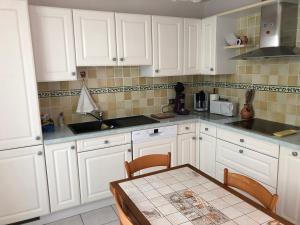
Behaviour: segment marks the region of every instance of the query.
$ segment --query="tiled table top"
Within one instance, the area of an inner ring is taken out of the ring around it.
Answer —
[[[181,168],[121,183],[119,185],[152,225],[216,225],[220,224],[227,225],[249,225],[268,224],[276,225],[280,223],[261,211],[252,206],[206,178],[202,176],[188,167]]]

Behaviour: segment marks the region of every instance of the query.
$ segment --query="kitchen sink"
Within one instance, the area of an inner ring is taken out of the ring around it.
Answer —
[[[84,133],[95,132],[109,129],[111,128],[104,123],[99,122],[101,121],[93,121],[91,122],[86,122],[82,123],[70,124],[68,126],[72,131],[75,134],[79,134]]]
[[[133,116],[131,117],[116,118],[114,119],[105,120],[102,122],[98,121],[86,122],[82,123],[70,124],[68,126],[72,131],[75,134],[87,133],[91,132],[95,132],[116,128],[122,128],[136,126],[148,124],[158,123],[160,122],[156,120],[145,116]]]

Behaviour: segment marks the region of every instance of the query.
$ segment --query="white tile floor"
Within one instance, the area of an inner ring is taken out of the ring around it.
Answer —
[[[58,221],[47,224],[48,225],[120,225],[117,214],[116,215],[116,210],[114,206],[109,206],[102,208],[98,209],[78,215]]]

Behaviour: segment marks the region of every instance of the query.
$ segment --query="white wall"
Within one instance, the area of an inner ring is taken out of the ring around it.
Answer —
[[[53,6],[59,7],[74,8],[96,10],[111,11],[133,13],[149,14],[156,15],[176,16],[183,17],[193,17],[197,18],[206,17],[217,13],[236,8],[260,1],[261,0],[211,0],[203,3],[179,2],[174,2],[171,0],[29,0],[30,4]]]
[[[237,8],[255,3],[261,2],[261,0],[211,0],[208,2],[203,3],[202,16],[205,17],[211,16],[219,13]]]

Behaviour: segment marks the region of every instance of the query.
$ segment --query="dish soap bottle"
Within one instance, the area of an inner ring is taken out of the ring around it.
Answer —
[[[61,112],[58,117],[58,126],[60,127],[64,127],[65,125],[64,116],[63,112]]]

